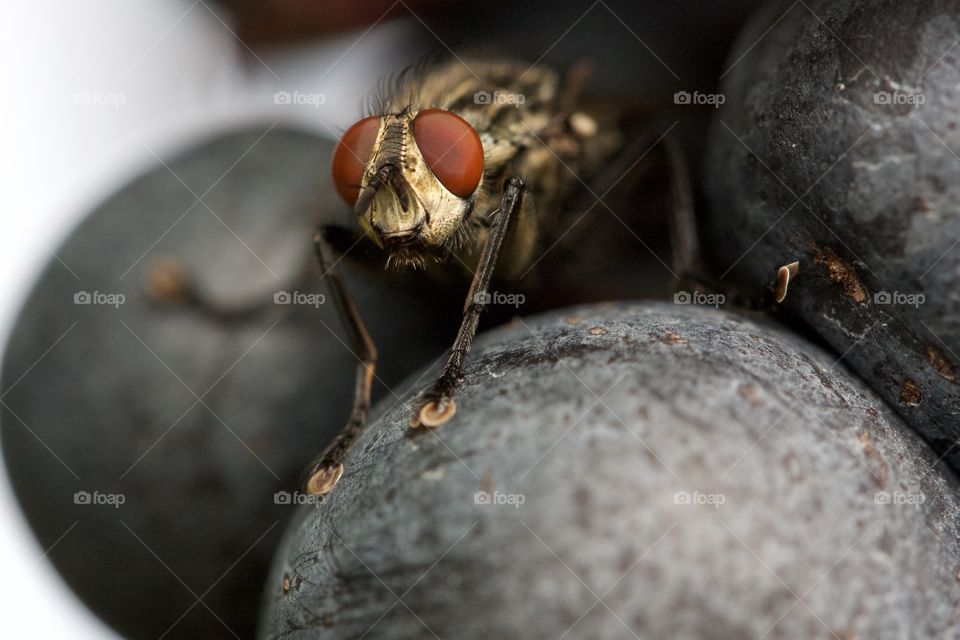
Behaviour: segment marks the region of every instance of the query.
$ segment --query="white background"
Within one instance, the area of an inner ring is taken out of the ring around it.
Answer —
[[[0,28],[0,84],[4,137],[0,150],[0,342],[5,343],[19,309],[44,266],[81,217],[127,180],[158,164],[154,153],[164,158],[211,133],[245,123],[294,122],[331,136],[352,122],[373,79],[404,61],[397,55],[404,23],[394,23],[340,36],[325,43],[255,57],[204,0],[83,0],[6,2]],[[6,638],[109,638],[116,637],[80,604],[60,579],[21,516],[5,472],[0,477],[0,617]],[[273,104],[274,91],[314,92],[326,98],[320,107]],[[103,99],[123,104],[94,104]]]

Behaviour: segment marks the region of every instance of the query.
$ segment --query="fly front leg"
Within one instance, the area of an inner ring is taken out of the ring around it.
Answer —
[[[490,233],[483,250],[465,302],[462,322],[446,365],[437,380],[421,395],[411,420],[411,427],[437,427],[448,421],[456,411],[455,393],[463,382],[466,363],[484,304],[489,300],[489,286],[510,225],[521,205],[524,187],[522,180],[516,176],[506,181],[499,209],[494,217]]]
[[[344,470],[343,461],[364,430],[371,401],[371,394],[377,356],[376,348],[366,328],[358,309],[344,287],[342,276],[334,261],[332,248],[328,237],[329,229],[323,227],[314,238],[315,245],[323,276],[328,283],[331,296],[338,311],[342,324],[347,330],[351,348],[358,360],[355,376],[354,398],[351,413],[346,425],[328,446],[308,467],[303,475],[302,484],[306,492],[314,494],[325,494],[330,492],[339,480]]]

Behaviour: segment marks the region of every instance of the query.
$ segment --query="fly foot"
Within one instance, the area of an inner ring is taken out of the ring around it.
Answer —
[[[440,427],[452,418],[456,411],[456,403],[452,396],[445,395],[428,395],[420,404],[411,419],[410,426],[413,428],[423,427],[434,428]]]

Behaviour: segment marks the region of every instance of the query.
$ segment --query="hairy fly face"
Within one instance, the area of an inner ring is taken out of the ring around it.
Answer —
[[[471,125],[454,113],[439,109],[414,110],[407,108],[402,113],[368,117],[359,121],[344,133],[334,153],[333,176],[338,193],[354,209],[367,236],[390,253],[390,258],[400,264],[422,263],[422,254],[439,248],[455,237],[458,228],[470,209],[483,176],[484,162],[483,146],[477,133]]]

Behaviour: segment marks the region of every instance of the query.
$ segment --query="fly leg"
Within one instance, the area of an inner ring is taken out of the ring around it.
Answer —
[[[673,271],[679,280],[678,286],[688,279],[703,273],[703,267],[693,205],[692,190],[689,173],[682,151],[674,140],[669,135],[664,138],[664,149],[669,168],[671,191],[671,208],[668,219],[668,230],[671,247]]]
[[[150,301],[159,306],[166,308],[190,308],[198,310],[207,316],[226,322],[248,320],[262,315],[276,307],[275,290],[259,292],[243,300],[232,302],[221,300],[207,290],[186,265],[174,257],[166,256],[154,260],[145,271],[143,287],[144,292]],[[296,289],[302,284],[307,283],[310,273],[306,259],[304,264],[284,288]]]
[[[499,211],[494,217],[490,234],[485,244],[464,305],[462,322],[447,362],[438,379],[422,394],[411,421],[411,426],[437,427],[448,421],[456,412],[456,404],[453,396],[463,381],[466,362],[478,324],[481,311],[489,295],[489,285],[510,224],[521,205],[524,188],[522,180],[517,177],[511,177],[506,182],[500,204]]]
[[[314,241],[323,276],[328,282],[329,290],[343,325],[347,331],[351,347],[359,361],[356,369],[353,405],[347,424],[327,447],[307,468],[302,477],[302,485],[307,493],[326,494],[332,490],[344,472],[343,461],[364,430],[369,409],[377,355],[376,349],[357,308],[344,286],[342,276],[333,258],[334,253],[327,235],[331,231],[324,226],[315,236]]]
[[[799,262],[794,262],[777,267],[765,289],[758,288],[752,291],[747,291],[716,282],[706,276],[697,232],[689,174],[682,152],[677,144],[668,136],[664,141],[665,153],[669,167],[671,187],[671,209],[668,221],[672,255],[672,267],[679,280],[677,284],[678,291],[688,284],[693,288],[705,287],[709,290],[726,294],[734,305],[760,310],[769,309],[786,298],[790,282],[799,272]]]

